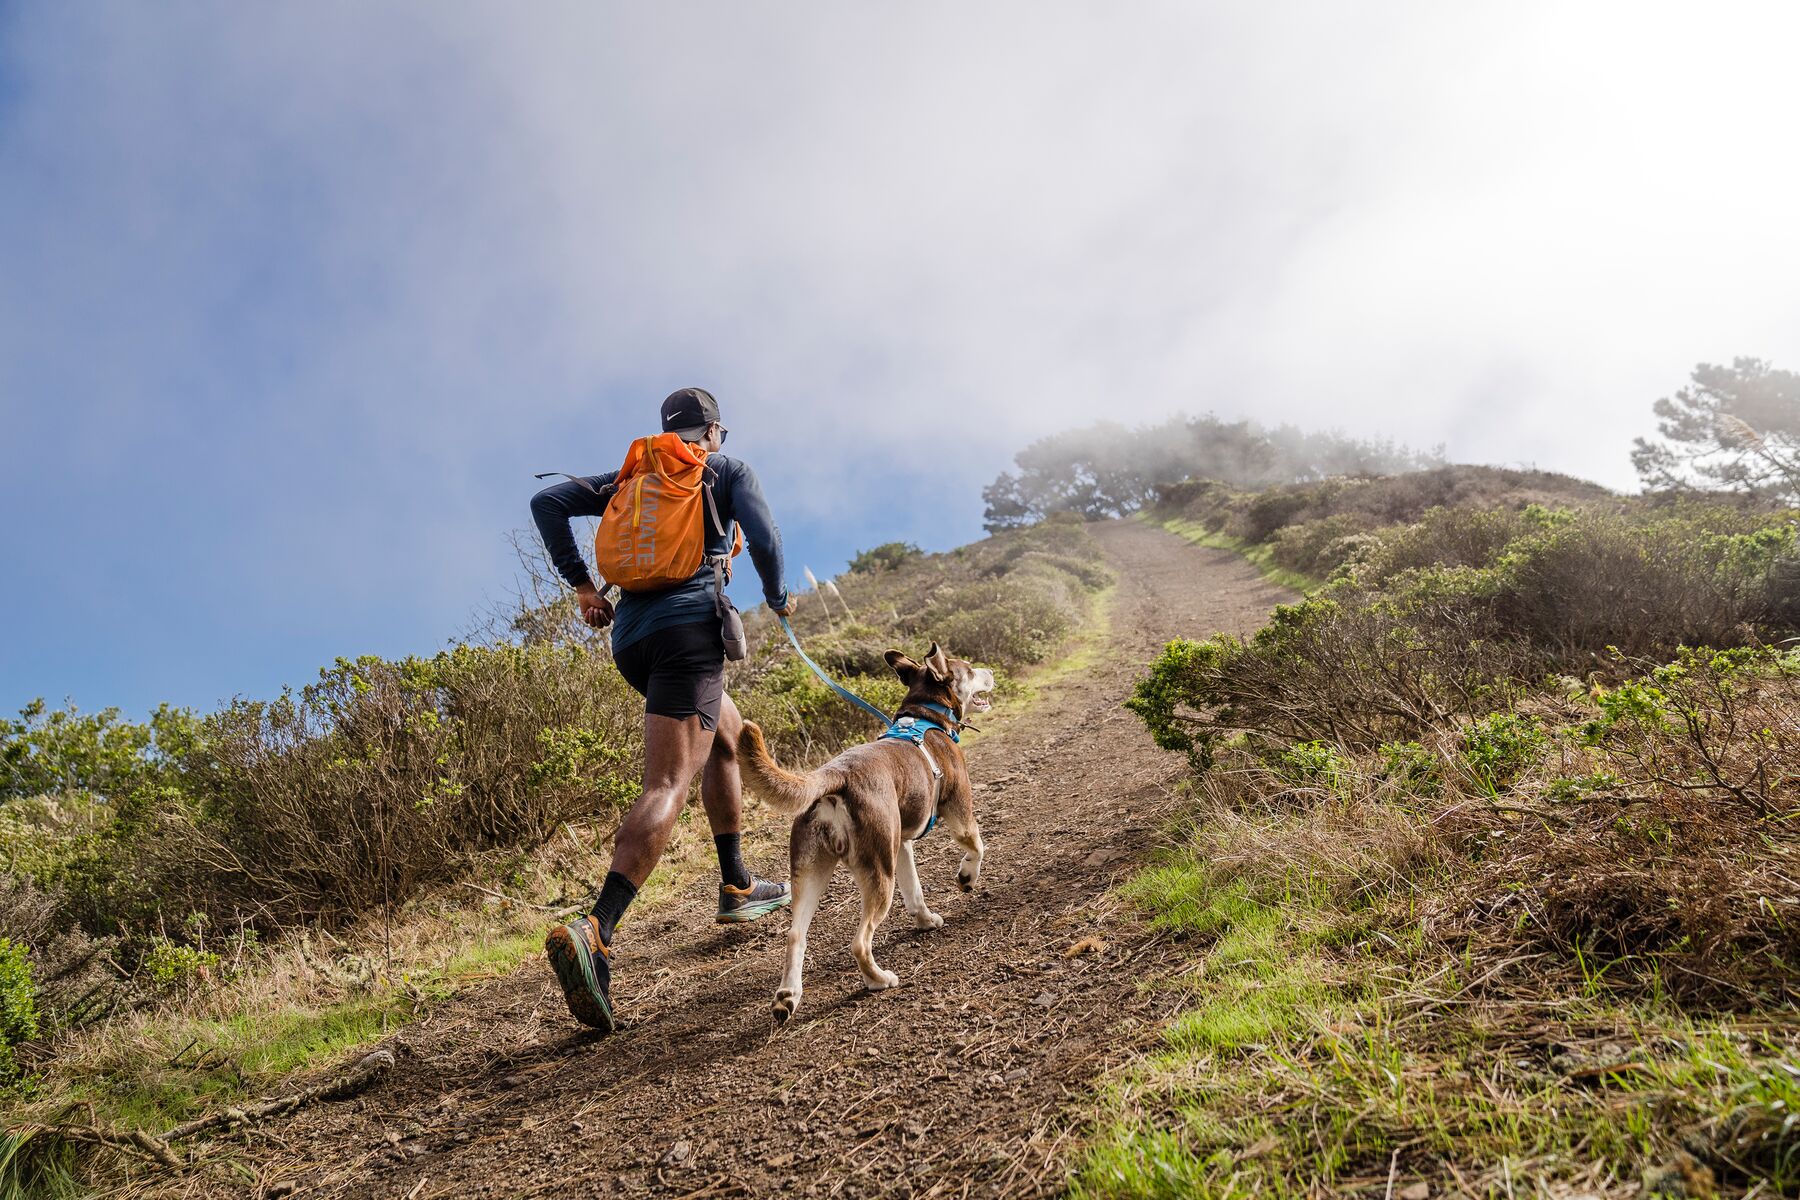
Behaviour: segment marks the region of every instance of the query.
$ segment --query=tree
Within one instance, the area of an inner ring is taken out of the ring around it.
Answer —
[[[1010,472],[1003,472],[994,481],[983,489],[982,497],[985,504],[984,528],[989,534],[1022,527],[1038,519],[1024,497],[1020,477]]]
[[[1110,421],[1041,438],[1015,455],[1016,471],[1004,472],[983,490],[986,529],[991,533],[1034,523],[1055,512],[1074,512],[1090,520],[1127,515],[1153,500],[1159,486],[1191,478],[1215,479],[1237,487],[1254,488],[1352,473],[1392,473],[1439,465],[1442,453],[1423,454],[1385,441],[1360,441],[1335,432],[1306,433],[1286,425],[1270,431],[1250,421],[1227,422],[1211,415],[1180,416],[1134,430]]]
[[[1730,490],[1791,502],[1800,500],[1800,374],[1774,368],[1760,359],[1739,357],[1729,367],[1700,363],[1691,374],[1689,385],[1653,405],[1661,441],[1636,438],[1631,460],[1646,488],[1664,490],[1703,488]]]

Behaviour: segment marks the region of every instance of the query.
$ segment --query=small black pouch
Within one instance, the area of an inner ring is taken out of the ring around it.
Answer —
[[[728,661],[742,661],[748,656],[748,641],[741,615],[725,594],[725,558],[716,556],[712,561],[714,571],[716,608],[721,621],[725,655]]]

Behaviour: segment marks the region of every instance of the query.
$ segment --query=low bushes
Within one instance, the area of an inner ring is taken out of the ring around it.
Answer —
[[[1374,543],[1338,580],[1299,604],[1278,608],[1268,625],[1248,640],[1227,637],[1171,644],[1131,702],[1163,746],[1192,751],[1202,764],[1222,740],[1239,736],[1264,747],[1328,737],[1362,749],[1415,738],[1453,718],[1473,718],[1506,708],[1552,673],[1615,678],[1631,659],[1670,658],[1684,645],[1743,647],[1793,631],[1784,575],[1796,544],[1796,525],[1788,515],[1643,511],[1556,511],[1534,508],[1476,514],[1440,509]]]
[[[85,756],[43,733],[58,722],[44,713],[14,727],[21,762],[58,778],[62,806],[89,814],[75,837],[54,826],[14,827],[8,844],[14,864],[61,892],[63,912],[93,934],[135,933],[200,912],[219,926],[247,920],[268,930],[297,922],[344,920],[448,877],[472,855],[490,848],[535,844],[571,816],[625,803],[635,794],[638,721],[623,684],[604,660],[576,649],[542,646],[460,646],[431,658],[341,660],[311,686],[269,702],[239,701],[205,718],[163,716],[126,740],[138,747],[136,772],[121,769],[115,755]]]
[[[848,565],[848,571],[853,574],[860,573],[870,573],[893,569],[922,556],[923,552],[916,544],[896,541],[882,544],[856,554]]]
[[[1613,689],[1597,687],[1531,700],[1532,711],[1495,712],[1471,721],[1448,720],[1417,742],[1362,749],[1327,741],[1291,742],[1267,755],[1233,744],[1200,780],[1201,832],[1193,852],[1217,887],[1261,878],[1264,899],[1325,885],[1336,902],[1375,906],[1403,925],[1422,916],[1424,930],[1449,952],[1495,957],[1545,951],[1574,970],[1605,973],[1608,988],[1630,994],[1670,996],[1698,1009],[1742,1009],[1800,1001],[1800,833],[1791,828],[1800,811],[1800,654],[1764,649],[1688,652]]]
[[[193,887],[176,887],[163,901],[225,921],[260,906],[277,922],[341,920],[411,894],[424,884],[448,878],[470,856],[488,849],[535,845],[572,817],[621,808],[635,796],[640,722],[635,699],[605,659],[569,646],[459,646],[429,659],[340,661],[306,689],[271,702],[239,702],[207,720],[203,752],[190,762],[193,837],[181,840],[182,857],[199,870]]]
[[[1431,835],[1468,867],[1456,885],[1462,916],[1444,919],[1445,936],[1520,938],[1563,955],[1632,961],[1620,977],[1645,971],[1682,995],[1730,1004],[1733,995],[1787,997],[1786,964],[1800,960],[1800,941],[1783,932],[1800,901],[1790,860],[1800,847],[1786,830],[1800,769],[1800,660],[1765,643],[1794,634],[1782,588],[1797,529],[1790,515],[1688,506],[1573,511],[1440,509],[1385,535],[1336,581],[1302,603],[1282,607],[1255,636],[1170,643],[1130,701],[1162,746],[1187,751],[1198,768],[1262,772],[1271,795],[1344,798],[1360,791],[1440,812]],[[1511,814],[1501,821],[1477,814],[1495,803]]]
[[[1161,486],[1147,512],[1154,520],[1185,520],[1252,550],[1267,546],[1273,566],[1322,581],[1370,545],[1372,531],[1419,520],[1435,508],[1457,513],[1481,523],[1491,511],[1503,522],[1507,513],[1531,506],[1601,505],[1613,498],[1603,487],[1560,474],[1456,464],[1392,475],[1335,478],[1256,491],[1239,491],[1213,480],[1196,479]],[[1453,555],[1435,561],[1455,566]]]

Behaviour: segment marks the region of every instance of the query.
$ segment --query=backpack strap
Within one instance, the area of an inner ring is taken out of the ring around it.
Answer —
[[[617,492],[616,483],[607,485],[602,488],[596,488],[587,482],[586,478],[559,471],[535,473],[534,478],[542,480],[556,475],[576,483],[597,496],[607,496]]]
[[[704,476],[702,485],[706,501],[706,505],[714,526],[718,533],[727,540],[729,553],[730,533],[721,520],[716,504],[713,492],[712,480],[709,474]],[[713,468],[709,466],[704,470],[708,473],[713,472]]]
[[[731,563],[736,521],[729,530],[720,518],[713,492],[713,480],[714,468],[709,465],[703,471],[702,487],[708,512],[715,528],[727,543],[723,554],[707,556],[707,560],[714,568],[716,605],[722,616],[727,602],[723,591],[731,576]]]

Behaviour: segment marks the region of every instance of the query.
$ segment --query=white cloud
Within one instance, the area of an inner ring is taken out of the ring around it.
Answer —
[[[1034,434],[1094,419],[1150,420],[1183,408],[1395,436],[1466,459],[1534,462],[1629,485],[1628,443],[1695,361],[1746,353],[1800,363],[1800,235],[1789,211],[1800,178],[1787,142],[1800,84],[1788,61],[1800,11],[1784,4],[1447,4],[715,3],[59,6],[10,11],[1,117],[0,417],[18,434],[0,458],[23,504],[50,464],[127,486],[172,538],[227,516],[246,522],[221,604],[290,595],[304,617],[417,589],[433,598],[418,622],[437,636],[505,572],[499,530],[522,521],[528,470],[606,468],[671,386],[712,386],[789,526],[856,543],[863,532],[974,531],[980,485]],[[894,494],[930,498],[921,512],[895,516]]]

